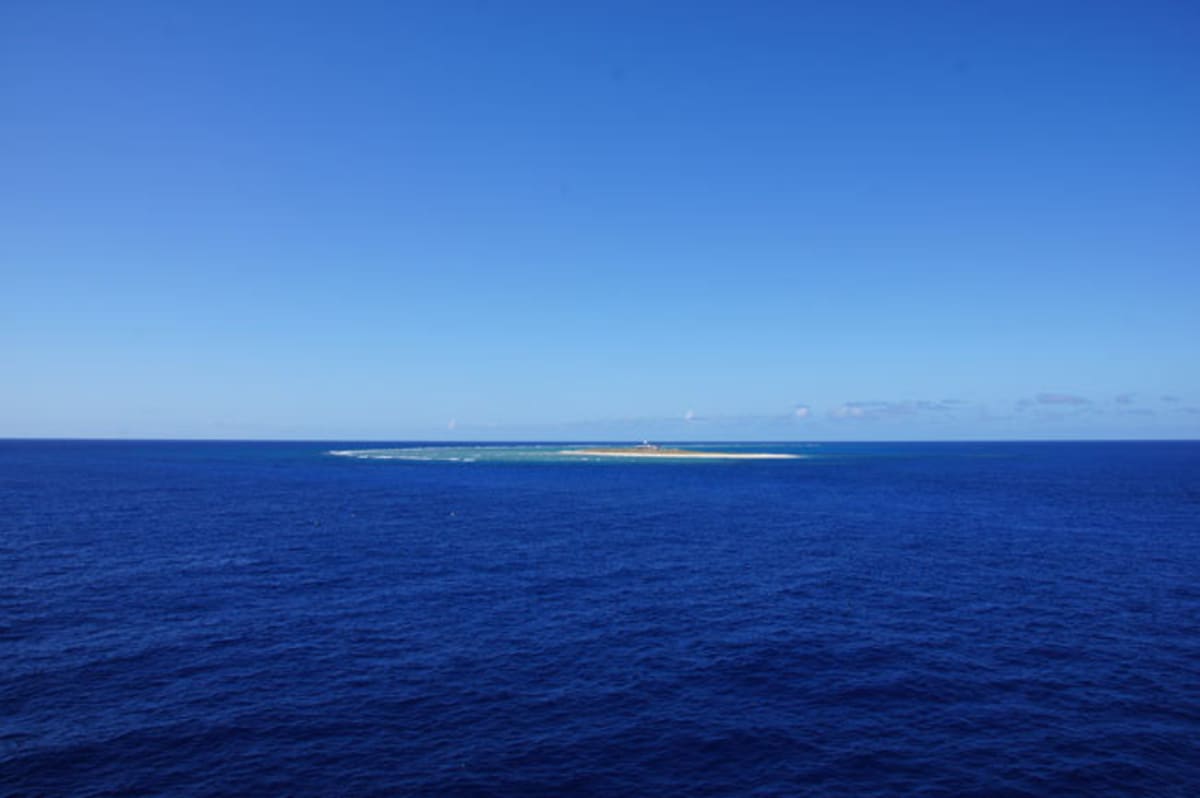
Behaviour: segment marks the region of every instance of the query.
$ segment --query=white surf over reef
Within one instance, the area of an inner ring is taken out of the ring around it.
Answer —
[[[591,446],[582,445],[565,448],[559,445],[525,445],[427,446],[330,450],[327,455],[363,460],[446,462],[571,462],[622,459],[655,460],[785,460],[806,457],[801,454],[750,451],[690,450],[682,448],[648,449],[635,447]]]

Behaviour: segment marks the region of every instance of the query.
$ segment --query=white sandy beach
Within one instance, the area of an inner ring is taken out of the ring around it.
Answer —
[[[741,460],[788,459],[799,459],[800,455],[776,453],[738,453],[716,452],[693,452],[676,450],[666,451],[615,450],[610,449],[571,449],[559,451],[560,454],[568,455],[625,458],[691,459],[737,459]]]

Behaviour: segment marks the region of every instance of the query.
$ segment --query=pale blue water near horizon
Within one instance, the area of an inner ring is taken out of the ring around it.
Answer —
[[[0,794],[11,795],[1014,795],[1196,795],[1200,767],[1200,442],[745,445],[737,450],[787,451],[802,457],[775,461],[593,461],[559,457],[557,447],[331,443],[0,441]]]

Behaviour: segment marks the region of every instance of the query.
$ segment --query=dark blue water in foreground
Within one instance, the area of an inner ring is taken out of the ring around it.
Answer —
[[[331,444],[0,442],[0,794],[579,795],[1200,795],[1200,443],[833,445],[790,449],[814,456],[803,460],[748,462],[379,461],[330,456]]]

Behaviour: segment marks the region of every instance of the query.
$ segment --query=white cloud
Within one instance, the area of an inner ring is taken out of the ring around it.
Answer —
[[[849,401],[829,411],[830,417],[836,419],[897,419],[909,417],[932,418],[953,418],[956,412],[968,408],[970,403],[960,400],[915,400],[883,401]]]
[[[1073,394],[1061,393],[1038,393],[1035,398],[1039,404],[1054,405],[1080,406],[1090,404],[1090,400],[1085,397]]]
[[[830,411],[830,415],[835,418],[860,418],[866,415],[866,409],[853,403],[846,403]]]

